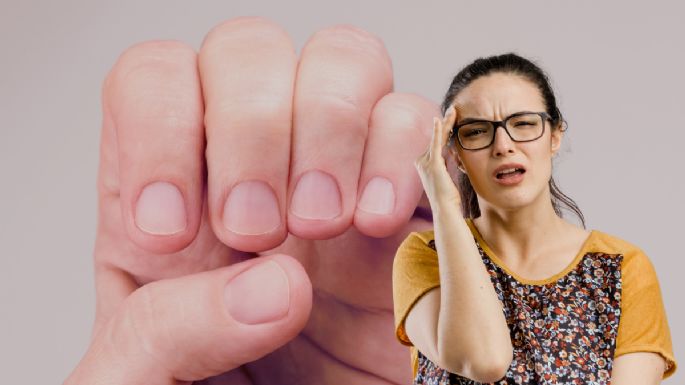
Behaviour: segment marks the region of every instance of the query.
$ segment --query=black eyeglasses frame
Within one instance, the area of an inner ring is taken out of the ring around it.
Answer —
[[[498,121],[494,121],[482,119],[469,119],[459,124],[455,124],[448,138],[448,142],[450,146],[453,146],[456,138],[461,148],[468,151],[475,151],[484,149],[490,147],[494,142],[497,129],[500,125],[505,131],[511,140],[515,142],[528,142],[537,140],[544,135],[545,131],[546,121],[551,120],[551,116],[546,112],[521,111],[510,115],[503,120]],[[541,116],[543,127],[540,135],[534,139],[522,140],[515,140],[507,129],[506,124],[509,119],[519,116],[529,114],[535,114]],[[491,141],[486,145],[482,147],[474,149],[464,147],[459,138],[458,131],[463,126],[474,123],[483,123],[485,122],[493,124],[493,132]]]

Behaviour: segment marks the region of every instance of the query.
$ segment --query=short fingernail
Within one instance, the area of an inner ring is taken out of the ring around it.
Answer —
[[[300,179],[294,191],[290,207],[291,212],[298,217],[305,219],[331,219],[337,217],[341,212],[341,202],[340,191],[336,182],[329,174],[316,170],[312,170],[303,175]]]
[[[252,325],[275,321],[284,318],[288,313],[290,302],[290,291],[288,277],[284,270],[275,261],[268,261],[252,267],[233,278],[226,286],[224,290],[224,299],[229,312],[234,319],[240,323]]]
[[[146,186],[141,193],[136,204],[135,217],[136,226],[143,231],[151,234],[160,235],[170,235],[183,231],[187,225],[187,221],[186,210],[183,196],[180,191],[174,184],[167,182],[155,182]]]
[[[367,183],[362,196],[358,204],[359,208],[364,211],[375,214],[390,214],[393,212],[395,203],[395,195],[392,183],[387,179],[383,177],[374,177]]]
[[[275,195],[271,187],[267,184],[261,181],[243,181],[232,189],[224,205],[223,218],[224,226],[229,230],[237,234],[254,235],[268,233],[274,230],[280,226],[281,220],[279,206]]]

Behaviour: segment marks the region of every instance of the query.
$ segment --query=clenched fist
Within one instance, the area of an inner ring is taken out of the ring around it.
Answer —
[[[409,232],[431,229],[428,203],[414,162],[430,143],[433,117],[440,115],[436,104],[418,96],[393,92],[392,65],[382,41],[364,31],[343,25],[319,31],[309,39],[298,58],[286,31],[262,18],[238,18],[223,23],[208,32],[199,52],[176,41],[154,41],[135,45],[124,52],[107,75],[103,88],[103,116],[98,183],[99,205],[97,238],[94,253],[98,310],[89,349],[65,383],[70,384],[333,384],[411,383],[410,352],[394,338],[392,304],[392,262],[397,247]]]

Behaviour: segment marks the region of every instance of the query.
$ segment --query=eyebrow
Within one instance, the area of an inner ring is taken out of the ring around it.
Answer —
[[[485,121],[487,122],[491,122],[493,121],[487,119],[481,118],[465,118],[455,123],[455,125],[468,124],[466,123],[477,122]],[[536,112],[525,110],[521,110],[523,111],[518,111],[506,116],[503,120],[508,118],[514,115],[526,113],[534,113]]]
[[[456,123],[457,125],[469,123],[479,121],[488,121],[488,120],[480,118],[466,118]]]

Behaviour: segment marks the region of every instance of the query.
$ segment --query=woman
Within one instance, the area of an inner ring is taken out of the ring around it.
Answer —
[[[445,118],[435,120],[432,144],[415,163],[433,212],[434,230],[411,233],[398,248],[393,269],[396,333],[401,343],[411,346],[415,384],[472,384],[477,383],[522,384],[655,384],[674,373],[676,368],[666,316],[655,271],[647,256],[637,246],[597,230],[585,231],[583,215],[573,201],[558,190],[552,178],[552,160],[561,145],[565,125],[545,73],[532,62],[513,53],[476,60],[456,74],[442,105]],[[458,189],[448,173],[442,152],[446,145],[458,169]],[[582,228],[561,218],[561,205],[575,211],[583,224]]]

